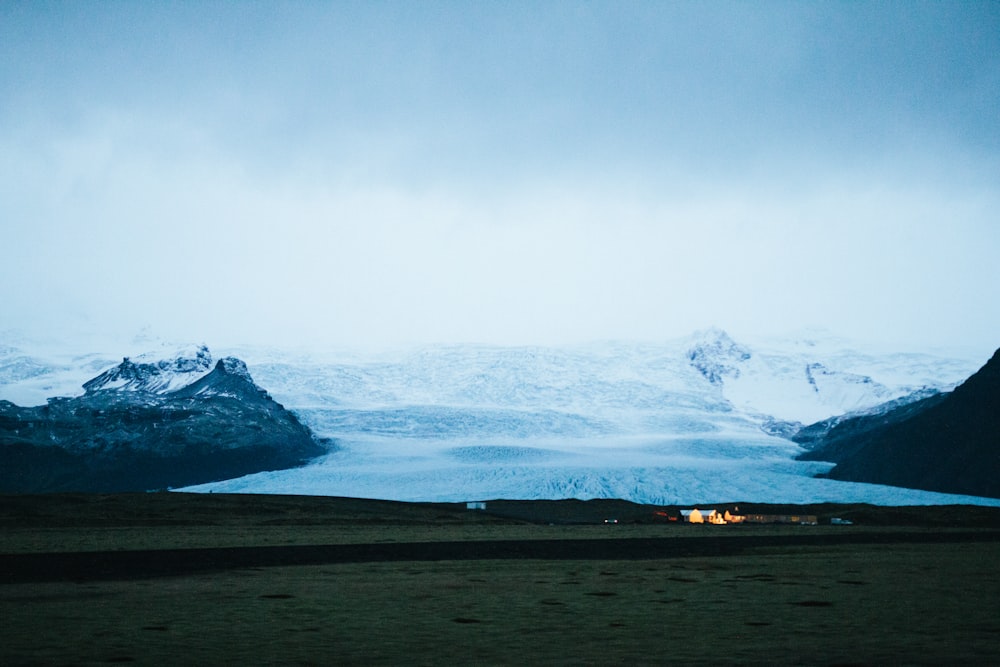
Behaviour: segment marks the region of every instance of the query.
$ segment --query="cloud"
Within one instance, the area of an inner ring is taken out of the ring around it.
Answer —
[[[851,335],[928,344],[964,339],[984,345],[998,330],[997,207],[997,119],[985,110],[998,90],[996,35],[978,26],[997,24],[989,4],[963,12],[922,4],[919,12],[792,5],[786,13],[733,4],[705,9],[640,5],[632,12],[604,12],[599,5],[500,9],[390,6],[383,12],[358,7],[169,11],[163,6],[102,8],[99,18],[71,8],[46,13],[23,10],[5,34],[7,62],[0,102],[0,213],[5,241],[0,269],[18,327],[65,326],[71,312],[95,326],[134,331],[145,325],[174,337],[238,342],[384,344],[405,341],[559,342],[603,338],[665,338],[713,324],[747,332],[821,326]]]
[[[999,241],[988,214],[996,199],[961,192],[865,184],[863,178],[824,179],[794,193],[781,184],[753,189],[737,180],[694,185],[687,195],[643,181],[542,181],[490,189],[413,188],[403,184],[346,184],[296,176],[269,182],[184,134],[164,128],[136,130],[130,123],[110,123],[88,138],[52,142],[47,163],[58,169],[55,179],[26,178],[27,199],[53,201],[51,213],[22,228],[20,263],[9,277],[25,294],[58,293],[53,308],[76,302],[100,322],[133,329],[148,323],[178,335],[343,343],[481,339],[493,342],[555,342],[617,337],[655,338],[678,335],[711,323],[752,330],[819,325],[865,333],[872,320],[897,311],[908,327],[929,302],[949,308],[972,271],[987,291],[994,274],[987,251]],[[144,149],[136,137],[152,134],[162,138]],[[44,311],[45,302],[24,306]]]

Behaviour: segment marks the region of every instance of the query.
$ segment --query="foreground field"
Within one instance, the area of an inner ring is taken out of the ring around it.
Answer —
[[[312,565],[226,568],[156,577],[108,573],[60,581],[59,573],[0,585],[0,661],[4,664],[95,664],[113,662],[156,664],[644,664],[683,663],[886,664],[996,663],[1000,658],[1000,553],[995,514],[981,509],[820,508],[816,511],[870,517],[868,525],[825,527],[683,527],[649,521],[626,525],[587,525],[612,511],[639,521],[650,509],[610,502],[509,504],[503,517],[458,508],[330,499],[109,496],[0,499],[0,523],[5,527],[2,553],[28,559],[65,538],[63,558],[84,550],[94,559],[112,535],[133,537],[126,548],[171,549],[186,529],[192,529],[198,547],[228,547],[214,553],[283,545],[294,548],[299,530],[323,544],[348,544],[407,548],[407,543],[479,541],[485,555],[493,541],[604,540],[611,551],[645,540],[668,540],[695,545],[693,554],[600,559],[587,552],[574,557],[324,563]],[[704,547],[721,539],[739,546],[736,556]],[[832,535],[842,543],[794,544],[801,537]],[[950,515],[952,527],[937,526]],[[45,536],[31,542],[32,529]]]

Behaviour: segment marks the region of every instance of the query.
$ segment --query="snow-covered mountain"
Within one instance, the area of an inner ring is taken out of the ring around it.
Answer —
[[[811,478],[830,464],[794,460],[801,447],[774,434],[782,423],[808,423],[921,391],[947,390],[967,377],[983,363],[974,356],[869,352],[829,336],[763,341],[739,341],[715,329],[661,344],[609,342],[567,347],[505,347],[474,345],[436,345],[371,354],[243,348],[221,350],[245,359],[254,378],[319,436],[336,440],[337,450],[306,468],[250,476],[198,488],[250,492],[309,493],[414,500],[459,500],[502,497],[542,498],[611,496],[646,502],[858,500],[885,503],[961,502],[954,497]],[[0,398],[7,398],[72,375],[74,361],[48,365],[44,358],[9,345],[0,355]],[[167,364],[168,368],[149,376],[166,378],[184,370]],[[134,380],[119,377],[107,381],[125,386]],[[76,357],[81,365],[93,363],[94,356]]]
[[[902,405],[886,405],[875,415],[857,415],[831,423],[823,422],[801,430],[794,439],[810,449],[801,459],[832,461],[838,463],[828,474],[832,479],[872,482],[955,493],[977,494],[1000,498],[1000,349],[980,370],[951,392],[938,394]]]
[[[83,389],[87,392],[107,390],[122,390],[167,393],[188,385],[209,373],[212,369],[212,358],[207,346],[201,345],[194,349],[180,350],[165,359],[156,359],[147,354],[134,359],[125,357],[122,362],[83,384]]]
[[[24,406],[44,405],[49,398],[78,396],[87,390],[120,389],[164,393],[188,384],[211,371],[211,356],[206,345],[180,345],[143,338],[125,344],[117,342],[89,343],[94,347],[82,348],[74,341],[51,340],[43,341],[28,340],[12,332],[0,332],[0,399]]]
[[[254,383],[244,362],[228,356],[214,364],[206,347],[193,353],[155,362],[134,362],[128,359],[84,384],[85,394],[73,397],[52,397],[44,406],[22,407],[0,399],[0,493],[140,491],[222,480],[264,470],[275,470],[299,465],[329,450],[292,414]]]
[[[921,391],[932,390],[949,390],[975,370],[978,360],[917,353],[882,353],[860,350],[848,342],[831,337],[816,336],[793,339],[762,341],[751,346],[736,343],[723,331],[714,329],[696,334],[688,350],[688,357],[709,381],[719,386],[723,395],[735,409],[783,420],[808,424],[849,412],[856,412]]]

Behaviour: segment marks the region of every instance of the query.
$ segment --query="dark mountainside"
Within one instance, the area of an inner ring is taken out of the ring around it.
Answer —
[[[0,400],[0,492],[17,493],[146,491],[216,481],[262,471],[296,467],[328,450],[299,420],[254,383],[242,361],[234,358],[221,359],[209,373],[211,358],[203,347],[195,358],[141,365],[128,360],[83,385],[87,393],[75,398],[50,398],[46,406],[22,407]],[[192,375],[199,378],[175,390],[171,384]]]
[[[799,459],[829,461],[837,464],[826,476],[837,480],[875,483],[934,491],[1000,498],[1000,349],[984,366],[951,393],[936,395],[892,409],[884,413],[842,420],[831,428],[824,421],[802,429],[793,439],[811,450]]]

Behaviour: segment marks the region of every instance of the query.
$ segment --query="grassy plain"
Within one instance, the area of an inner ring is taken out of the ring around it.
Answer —
[[[995,664],[1000,661],[1000,541],[915,542],[904,539],[893,543],[754,547],[739,555],[629,560],[493,560],[370,562],[236,569],[153,578],[26,582],[0,585],[0,663],[7,665],[110,664],[304,664],[413,665],[618,664]],[[980,508],[914,508],[820,507],[811,513],[869,518],[856,526],[721,527],[655,523],[650,509],[607,501],[494,505],[500,516],[443,505],[412,505],[350,500],[157,494],[153,496],[10,497],[0,499],[1,553],[299,544],[566,538],[626,539],[639,536],[782,535],[791,531],[928,534],[959,530],[995,533],[1000,513]],[[613,512],[629,521],[611,526],[596,521]]]

